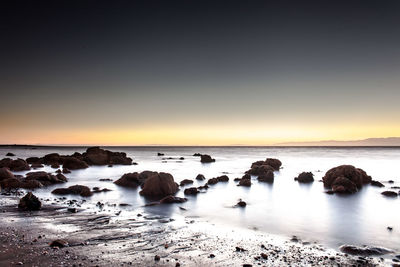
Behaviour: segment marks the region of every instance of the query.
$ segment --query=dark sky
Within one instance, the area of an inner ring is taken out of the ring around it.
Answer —
[[[267,144],[277,141],[362,138],[367,137],[400,135],[399,79],[400,69],[400,1],[167,1],[49,1],[1,2],[0,84],[2,99],[0,107],[1,116],[0,143],[28,143],[173,144]],[[215,136],[204,139],[204,133]]]

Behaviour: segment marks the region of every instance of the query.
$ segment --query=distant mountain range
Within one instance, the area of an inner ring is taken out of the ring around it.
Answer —
[[[360,140],[342,141],[332,140],[320,141],[298,142],[288,142],[275,144],[275,145],[280,146],[400,146],[400,137],[389,137],[387,138],[371,138]]]

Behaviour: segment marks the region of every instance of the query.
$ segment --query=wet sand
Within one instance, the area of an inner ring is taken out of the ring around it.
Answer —
[[[390,260],[376,257],[366,257],[350,256],[334,250],[325,248],[318,244],[300,240],[286,240],[282,238],[261,233],[254,229],[239,229],[217,226],[197,218],[182,216],[165,217],[143,213],[124,216],[124,207],[99,205],[98,210],[78,210],[77,214],[67,211],[67,201],[62,199],[56,205],[44,200],[42,210],[35,212],[28,212],[17,210],[19,196],[1,196],[0,241],[0,266],[22,265],[27,266],[119,266],[123,265],[144,266],[300,266],[390,266]],[[62,239],[68,242],[68,246],[54,249],[49,246],[50,241]]]

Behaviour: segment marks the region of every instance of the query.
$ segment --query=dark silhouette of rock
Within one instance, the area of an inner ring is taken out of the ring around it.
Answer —
[[[363,185],[371,182],[372,178],[366,174],[363,170],[356,168],[351,165],[343,165],[336,167],[329,170],[322,179],[325,187],[330,188],[336,193],[354,193],[358,191]]]
[[[64,167],[62,171],[63,174],[68,174],[72,172],[67,168]]]
[[[21,171],[30,170],[30,166],[29,165],[25,160],[21,159],[15,159],[17,160],[12,160],[8,166],[11,171],[17,171],[15,172]]]
[[[45,166],[43,164],[39,163],[32,163],[31,166],[31,168],[35,168],[34,169],[38,168],[42,168]]]
[[[274,175],[273,171],[269,170],[267,172],[258,176],[257,180],[261,182],[273,183],[274,181]]]
[[[200,157],[201,157],[201,154],[199,153],[194,153],[193,156]]]
[[[241,179],[239,183],[239,186],[243,186],[250,187],[251,185],[251,179]]]
[[[57,169],[61,166],[57,163],[53,163],[52,165],[51,163],[51,168]]]
[[[36,196],[31,193],[33,192],[28,192],[22,199],[21,197],[18,207],[19,209],[32,211],[36,210],[40,210],[42,205],[40,201]]]
[[[166,196],[175,194],[178,190],[178,186],[177,182],[176,184],[172,175],[168,173],[160,172],[161,173],[156,173],[149,176],[145,181],[143,185],[143,189],[140,192],[140,194],[145,196],[152,197],[164,197]]]
[[[186,198],[182,198],[170,195],[169,195],[165,197],[160,200],[161,205],[162,204],[177,203],[183,203],[187,201],[187,199]]]
[[[5,189],[16,188],[23,188],[23,185],[21,180],[17,178],[7,178],[9,179],[5,179],[1,181],[0,182],[0,187]]]
[[[208,163],[215,162],[215,158],[214,160],[210,155],[205,154],[200,156],[201,158],[200,162],[201,161],[203,163]]]
[[[89,187],[81,185],[76,185],[66,188],[58,188],[52,191],[53,194],[60,195],[66,195],[70,194],[75,195],[79,195],[83,197],[93,196],[91,195],[93,194],[91,191]]]
[[[48,245],[51,247],[55,247],[60,248],[67,247],[69,245],[67,241],[62,239],[58,239],[53,241]]]
[[[192,187],[185,189],[184,192],[185,195],[196,195],[200,192],[199,191],[196,187]]]
[[[350,245],[344,245],[340,247],[340,249],[341,251],[348,254],[355,255],[365,256],[382,255],[390,253],[392,253],[394,252],[390,250],[385,248],[379,247],[371,247],[369,246],[361,247]]]
[[[256,175],[256,176],[265,174],[272,171],[273,173],[274,169],[272,166],[266,165],[252,165],[251,169],[246,172],[246,174],[252,175]]]
[[[59,164],[63,164],[63,160],[61,156],[57,153],[52,153],[45,155],[42,159],[42,163],[46,165]]]
[[[157,155],[158,156],[164,156],[166,154],[158,152]]]
[[[297,177],[294,179],[300,183],[312,183],[314,180],[314,174],[311,172],[303,172],[299,174],[298,177]]]
[[[10,157],[17,156],[13,153],[9,152],[5,155],[8,157],[9,155]]]
[[[2,167],[1,169],[0,167],[0,181],[4,180],[5,179],[15,178],[13,173],[6,167]]]
[[[274,170],[279,170],[282,164],[280,160],[272,158],[267,158],[265,162],[265,165],[268,165],[274,168]]]
[[[26,174],[26,179],[24,180],[34,180],[39,181],[42,185],[46,186],[54,184],[67,182],[67,178],[64,175],[60,174],[54,175],[43,171],[40,171],[36,172],[30,172]]]
[[[237,206],[242,207],[246,207],[247,205],[248,204],[244,201],[240,200],[237,204]]]
[[[64,159],[63,168],[66,168],[70,170],[84,169],[89,167],[87,163],[86,162],[74,157],[67,157]]]
[[[10,169],[10,165],[13,160],[9,158],[4,158],[0,160],[0,168],[6,167]]]
[[[196,177],[196,181],[197,180],[201,181],[206,179],[204,175],[200,174],[199,173]]]
[[[27,163],[30,164],[42,164],[43,162],[43,160],[38,157],[30,157],[26,159]]]
[[[128,157],[127,157],[126,153],[122,152],[114,152],[107,150],[105,150],[99,147],[89,147],[86,151],[86,152],[82,154],[83,159],[87,164],[92,165],[131,165],[132,163],[132,159]]]
[[[229,181],[229,177],[227,175],[223,175],[218,177],[217,176],[218,182],[228,182]]]
[[[381,193],[383,195],[389,197],[397,197],[398,195],[396,192],[392,191],[385,191]]]
[[[212,185],[217,184],[218,183],[218,179],[216,178],[212,178],[208,180],[207,183],[207,184]]]
[[[189,184],[193,184],[193,180],[187,179],[185,179],[180,182],[180,186],[184,186]]]
[[[135,188],[143,185],[145,181],[150,175],[157,174],[157,172],[148,171],[144,171],[140,173],[135,172],[133,173],[128,173],[124,174],[121,178],[114,182],[116,184],[120,186],[128,187],[132,187]]]
[[[371,184],[371,186],[381,187],[385,187],[382,183],[378,181],[372,180],[370,184]]]

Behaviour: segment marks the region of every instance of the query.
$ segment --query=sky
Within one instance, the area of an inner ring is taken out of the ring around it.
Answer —
[[[2,2],[0,10],[0,100],[0,144],[162,145],[269,145],[283,142],[329,140],[349,140],[376,137],[400,136],[400,1],[134,1],[18,1]]]

